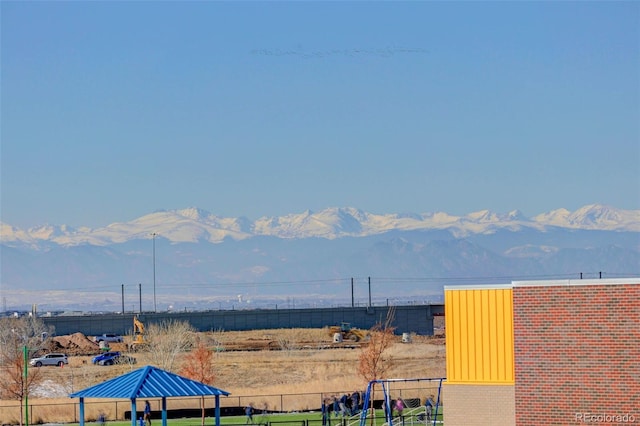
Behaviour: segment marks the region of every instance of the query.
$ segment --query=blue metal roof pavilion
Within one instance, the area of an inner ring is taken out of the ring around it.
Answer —
[[[80,398],[80,426],[84,426],[84,398],[127,398],[131,400],[132,426],[136,426],[136,398],[162,398],[162,425],[167,426],[166,397],[200,396],[215,396],[215,412],[216,426],[220,426],[220,411],[219,396],[228,396],[229,392],[204,384],[152,366],[146,366],[137,370],[71,394],[70,398]]]

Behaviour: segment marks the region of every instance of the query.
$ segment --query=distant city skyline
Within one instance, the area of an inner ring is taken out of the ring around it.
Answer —
[[[24,229],[45,224],[97,227],[132,220],[154,211],[199,207],[221,217],[266,217],[350,206],[377,214],[439,212],[462,215],[485,209],[502,214],[519,209],[527,218],[562,207],[572,211],[589,204],[602,204],[629,210],[640,210],[640,3],[634,2],[117,2],[1,2],[2,49],[0,179],[0,221]]]

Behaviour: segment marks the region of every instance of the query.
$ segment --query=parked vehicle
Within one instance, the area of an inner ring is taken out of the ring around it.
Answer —
[[[106,333],[99,336],[96,336],[94,339],[96,343],[104,342],[107,343],[122,343],[124,340],[122,336],[116,334]]]
[[[136,359],[130,356],[118,353],[119,354],[110,356],[98,361],[98,365],[107,366],[117,364],[133,364],[138,363]]]
[[[120,352],[116,351],[112,352],[106,352],[96,356],[92,358],[92,364],[97,364],[101,361],[115,356],[120,356],[121,354]]]
[[[68,364],[68,358],[66,354],[62,353],[50,353],[37,358],[30,359],[30,365],[33,366],[38,367],[50,365],[53,366],[58,366],[62,367],[63,365]]]

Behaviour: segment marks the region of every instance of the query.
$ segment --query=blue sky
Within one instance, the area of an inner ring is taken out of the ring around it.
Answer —
[[[528,216],[563,207],[572,210],[594,202],[627,209],[640,209],[640,3],[636,2],[137,2],[1,2],[1,220],[23,228],[49,223],[96,227],[131,220],[159,209],[203,208],[219,216],[258,218],[332,207],[355,207],[375,213],[446,211],[457,215],[488,208],[499,213],[518,209]]]

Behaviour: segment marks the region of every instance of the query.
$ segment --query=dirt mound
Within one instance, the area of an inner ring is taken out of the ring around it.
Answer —
[[[73,334],[53,337],[49,346],[49,350],[53,352],[63,352],[69,355],[92,355],[100,352],[99,345],[91,340],[83,334],[78,332]]]

